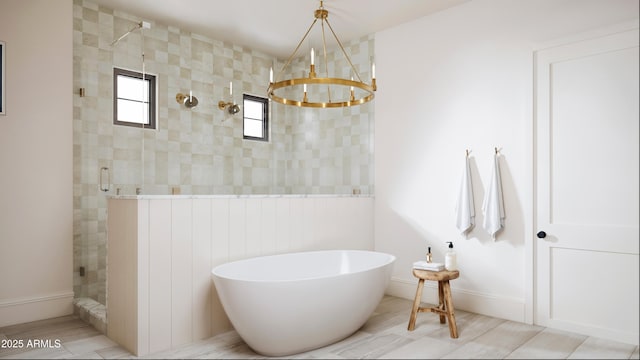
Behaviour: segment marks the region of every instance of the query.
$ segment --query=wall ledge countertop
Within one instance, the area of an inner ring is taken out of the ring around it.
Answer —
[[[246,199],[269,198],[341,198],[345,197],[354,198],[372,198],[375,196],[368,194],[289,194],[256,194],[234,195],[188,195],[184,194],[176,195],[142,195],[107,195],[107,199],[122,200],[137,200],[180,199]]]

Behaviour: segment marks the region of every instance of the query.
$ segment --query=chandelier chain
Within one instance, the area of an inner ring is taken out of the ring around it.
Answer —
[[[289,57],[286,62],[283,66],[280,71],[276,76],[276,80],[280,78],[280,76],[289,65],[299,49],[302,44],[307,37],[310,32],[317,21],[317,19],[314,19],[314,20],[309,28],[298,44],[295,49]]]
[[[355,74],[358,80],[358,81],[362,82],[362,80],[359,75],[359,74],[348,55],[347,54],[341,42],[335,33],[331,25],[327,19],[326,21],[328,26],[335,38],[341,50],[348,62],[352,70]]]

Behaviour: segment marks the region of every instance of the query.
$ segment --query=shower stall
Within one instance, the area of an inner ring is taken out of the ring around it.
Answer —
[[[350,108],[328,109],[296,108],[274,103],[270,104],[269,142],[242,140],[242,110],[234,114],[218,109],[218,101],[228,95],[228,82],[233,81],[236,102],[241,103],[242,93],[266,97],[270,67],[283,61],[257,51],[203,36],[170,25],[144,21],[133,15],[99,6],[89,0],[75,0],[74,5],[74,120],[73,124],[74,184],[74,290],[76,298],[91,299],[100,304],[106,304],[107,250],[107,199],[117,195],[215,195],[238,196],[267,195],[303,195],[373,196],[373,102]],[[113,68],[118,68],[156,75],[157,81],[157,128],[153,129],[115,125],[113,119]],[[367,70],[374,51],[374,38],[367,36],[346,45],[355,65]],[[197,106],[186,107],[176,101],[176,94],[191,93],[199,99]],[[349,64],[334,60],[329,66],[349,72]],[[293,63],[301,72],[306,66]]]

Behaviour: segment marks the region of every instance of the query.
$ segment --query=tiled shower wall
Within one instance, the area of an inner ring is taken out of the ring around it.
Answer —
[[[217,108],[217,102],[225,97],[232,80],[236,103],[241,103],[241,93],[265,96],[271,66],[278,70],[283,61],[263,53],[101,6],[87,0],[74,0],[74,178],[74,289],[76,297],[90,297],[104,304],[106,296],[106,242],[107,195],[133,195],[139,187],[141,194],[171,194],[174,188],[182,194],[351,194],[355,189],[364,195],[373,194],[373,103],[342,109],[310,109],[271,103],[269,143],[242,140],[241,112],[233,117]],[[157,76],[158,92],[158,129],[152,130],[112,125],[113,67],[146,71]],[[344,45],[354,64],[366,82],[370,79],[369,66],[374,53],[374,40],[372,35]],[[328,53],[329,67],[344,76],[349,74],[349,64],[339,55]],[[175,95],[191,91],[200,100],[197,108],[187,109],[176,102]],[[137,29],[112,47],[112,41],[133,28],[142,20],[151,22],[151,29]],[[101,191],[101,170],[104,166],[108,171],[102,173],[102,185],[109,191]],[[79,88],[85,88],[85,97],[79,97]],[[85,276],[78,275],[81,265],[85,270]],[[293,67],[305,69],[302,61]]]

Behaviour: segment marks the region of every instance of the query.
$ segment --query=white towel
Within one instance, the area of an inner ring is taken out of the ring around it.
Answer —
[[[416,269],[434,271],[439,271],[444,270],[445,266],[441,263],[428,263],[425,261],[418,261],[413,263],[413,268]]]
[[[485,195],[482,208],[484,215],[483,227],[491,236],[494,241],[496,237],[496,233],[504,227],[504,220],[505,216],[501,181],[498,158],[498,153],[494,157],[494,164],[490,183]]]
[[[474,226],[475,215],[473,194],[470,170],[469,167],[469,159],[467,155],[465,158],[465,165],[462,179],[460,185],[458,197],[456,205],[456,226],[462,235],[464,234]]]

